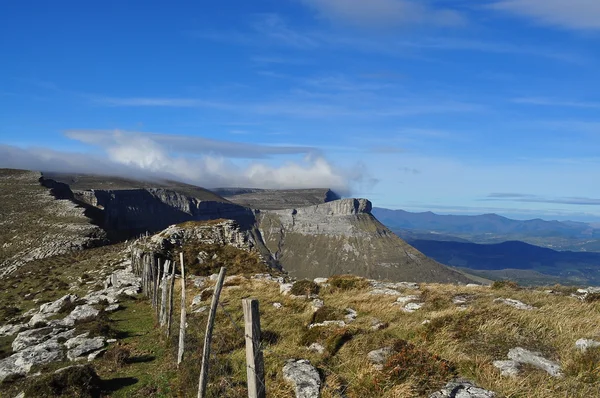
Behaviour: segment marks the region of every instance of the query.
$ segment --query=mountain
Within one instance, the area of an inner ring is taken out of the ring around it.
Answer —
[[[118,242],[150,232],[157,232],[171,225],[185,222],[224,219],[234,220],[245,234],[255,243],[256,249],[271,267],[284,270],[294,276],[312,278],[350,272],[360,276],[395,280],[441,282],[470,282],[469,278],[426,257],[397,237],[371,214],[371,203],[366,200],[351,199],[331,200],[337,198],[330,190],[287,190],[280,193],[274,190],[246,190],[228,191],[231,201],[203,188],[171,181],[144,181],[104,176],[23,172],[32,173],[28,183],[52,202],[67,203],[84,217],[77,222],[83,222],[95,231],[103,232],[110,242]],[[278,210],[253,209],[233,202],[241,196],[244,203],[265,204]],[[3,192],[13,192],[12,184],[21,183],[5,177]],[[36,241],[23,241],[23,247],[36,247]],[[19,210],[19,201],[13,201],[16,211],[29,212],[29,210]],[[62,223],[58,219],[54,228],[61,230]],[[27,227],[40,233],[32,224]],[[7,263],[4,268],[13,267]]]
[[[444,264],[474,272],[475,274],[495,279],[506,277],[517,280],[522,283],[533,284],[556,282],[576,284],[600,285],[600,253],[587,252],[557,251],[532,245],[518,241],[512,241],[495,244],[481,244],[446,241],[422,240],[408,240],[410,244],[426,255]]]
[[[539,219],[525,220],[514,220],[494,214],[487,214],[474,216],[454,215],[439,215],[431,212],[413,213],[402,210],[393,210],[381,208],[374,208],[373,213],[379,220],[395,232],[408,230],[413,233],[439,233],[456,237],[478,243],[497,243],[510,240],[520,240],[533,244],[563,250],[591,251],[600,249],[600,229],[586,223],[569,221],[547,221]]]
[[[329,189],[303,189],[281,190],[272,190],[248,188],[217,188],[212,191],[226,198],[232,202],[255,209],[268,210],[278,210],[309,206],[340,199],[340,196]]]

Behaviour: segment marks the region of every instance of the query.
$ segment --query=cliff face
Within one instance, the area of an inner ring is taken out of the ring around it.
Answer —
[[[170,225],[188,221],[197,221],[219,219],[231,219],[235,220],[244,227],[248,228],[254,222],[254,213],[249,209],[232,203],[215,201],[201,200],[181,194],[175,191],[161,188],[150,188],[146,189],[74,191],[75,198],[90,205],[102,210],[104,214],[104,228],[108,230],[114,230],[132,233],[137,233],[147,231],[158,231]]]
[[[470,282],[466,277],[428,258],[395,235],[371,215],[371,203],[365,199],[344,199],[309,207],[280,211],[259,212],[257,223],[265,244],[269,249],[276,260],[292,275],[299,278],[327,277],[336,274],[352,274],[377,279],[388,279],[396,281],[435,282]]]

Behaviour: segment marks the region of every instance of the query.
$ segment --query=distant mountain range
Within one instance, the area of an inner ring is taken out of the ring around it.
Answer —
[[[468,241],[476,243],[498,243],[506,241],[517,240],[540,246],[561,250],[588,251],[600,251],[600,229],[598,225],[571,221],[548,221],[540,219],[524,220],[515,220],[494,214],[488,214],[472,216],[454,215],[439,215],[431,212],[413,213],[402,210],[393,210],[381,208],[374,208],[373,213],[379,220],[403,238],[411,240],[418,239],[450,241]]]

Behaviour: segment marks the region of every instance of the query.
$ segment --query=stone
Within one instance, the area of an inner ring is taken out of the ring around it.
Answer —
[[[77,322],[91,319],[99,315],[100,311],[89,305],[85,304],[86,305],[77,306],[68,316],[63,319],[62,324],[68,326],[73,326]]]
[[[283,283],[285,284],[281,284],[279,289],[281,294],[287,295],[288,294],[289,294],[292,288],[293,284],[291,283]]]
[[[55,314],[59,312],[64,305],[70,304],[75,302],[79,298],[75,295],[70,295],[70,294],[62,297],[52,302],[46,303],[41,305],[39,312],[41,314]]]
[[[219,274],[212,274],[209,276],[209,280],[215,282],[218,280],[219,276]]]
[[[8,377],[26,375],[31,370],[32,366],[45,364],[63,360],[64,356],[61,345],[55,341],[48,341],[34,346],[28,347],[16,353],[11,356],[0,361],[0,383]]]
[[[276,302],[272,304],[273,306],[274,307],[278,309],[281,309],[283,306],[283,304],[278,302]]]
[[[307,360],[295,360],[288,360],[283,368],[283,375],[284,379],[290,382],[294,386],[296,398],[316,398],[320,397],[321,382],[319,373],[315,367]]]
[[[308,348],[309,351],[317,352],[319,354],[323,354],[324,350],[325,352],[325,347],[322,345],[318,343],[312,343]]]
[[[328,280],[328,278],[318,277],[319,278],[314,278],[313,282],[319,285],[327,284]]]
[[[194,296],[194,297],[191,304],[192,307],[199,305],[203,301],[202,298],[202,294]]]
[[[589,339],[582,339],[584,338],[577,340],[575,344],[576,348],[585,353],[588,349],[593,348],[600,347],[600,342],[598,341],[593,340]]]
[[[358,314],[354,309],[350,308],[346,308],[346,312],[345,319],[347,323],[349,323],[355,320]]]
[[[427,319],[425,320],[420,324],[425,325],[432,323],[431,322],[431,320]]]
[[[500,370],[502,376],[506,376],[513,377],[518,375],[520,371],[521,364],[519,362],[512,360],[498,360],[493,362],[493,366],[494,366]]]
[[[251,279],[262,280],[262,281],[273,282],[281,284],[285,283],[284,282],[284,278],[282,277],[275,277],[269,274],[265,273],[266,274],[257,274],[251,277]]]
[[[65,347],[66,346],[68,350],[67,354],[67,358],[72,361],[86,354],[88,354],[103,348],[105,344],[105,338],[100,336],[92,338],[87,338],[88,333],[84,333],[84,334],[73,338],[65,342]]]
[[[520,301],[519,300],[502,298],[498,298],[493,301],[495,302],[500,302],[518,309],[523,310],[532,310],[536,308]]]
[[[422,303],[417,303],[409,302],[411,303],[407,303],[402,309],[403,311],[408,313],[412,313],[422,308],[424,304]]]
[[[52,315],[50,314],[38,313],[39,314],[34,314],[28,323],[29,328],[30,327],[36,327],[36,325],[42,326],[40,325],[42,324],[46,324],[47,322],[47,318]]]
[[[193,283],[193,285],[197,288],[202,288],[205,286],[207,278],[205,277],[201,277],[195,277]]]
[[[374,318],[371,321],[371,329],[374,330],[381,330],[387,328],[388,324],[381,321],[381,320]]]
[[[341,320],[326,320],[326,321],[319,323],[310,324],[308,329],[311,329],[315,327],[324,327],[333,326],[342,327],[347,326],[345,322]]]
[[[466,304],[472,300],[473,298],[473,296],[469,295],[456,295],[458,296],[454,296],[452,299],[453,304],[457,305],[461,305]]]
[[[383,366],[387,360],[393,353],[393,349],[390,345],[382,348],[370,351],[367,355],[368,361],[373,364],[375,368],[379,370],[383,369]]]
[[[407,296],[402,296],[397,298],[396,302],[401,304],[405,304],[410,302],[412,301],[416,301],[420,299],[420,297],[415,295],[411,295]]]
[[[100,349],[89,354],[88,354],[87,358],[88,362],[90,362],[104,355],[104,353],[108,350],[103,348],[104,349]]]
[[[313,299],[311,303],[311,308],[312,306],[313,311],[316,311],[324,306],[324,301],[320,299]]]
[[[208,306],[204,306],[200,307],[192,311],[192,313],[203,313],[207,311],[208,310]]]
[[[429,395],[429,398],[494,398],[497,396],[494,392],[475,386],[472,382],[464,380],[458,380],[447,383],[441,390]]]
[[[54,329],[51,327],[43,327],[41,328],[33,329],[21,332],[20,332],[12,343],[12,348],[13,352],[20,351],[28,347],[37,345],[44,341],[49,339]]]
[[[18,333],[27,327],[25,324],[6,324],[8,325],[1,326],[0,329],[0,337],[9,336],[11,336],[17,333]]]
[[[369,292],[369,294],[374,295],[393,295],[398,296],[402,294],[396,290],[387,288],[377,288],[379,289],[374,289]]]
[[[111,338],[113,339],[108,339],[107,338],[106,343],[113,343],[117,342],[117,339]]]
[[[528,364],[538,368],[545,371],[549,374],[554,377],[561,377],[562,373],[561,368],[559,364],[553,361],[547,359],[543,357],[541,353],[537,352],[533,352],[526,349],[519,347],[515,347],[517,348],[510,349],[508,354],[508,358],[514,361],[524,364]]]
[[[113,304],[104,308],[104,311],[107,312],[114,312],[120,309],[121,308],[119,304]]]

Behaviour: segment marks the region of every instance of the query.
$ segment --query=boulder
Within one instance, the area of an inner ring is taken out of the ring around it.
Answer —
[[[43,324],[47,323],[47,318],[52,315],[51,314],[37,313],[39,314],[34,314],[30,320],[29,319],[28,326],[30,327],[34,327],[37,325]]]
[[[500,370],[502,376],[509,376],[511,377],[519,375],[521,363],[513,360],[499,360],[493,362],[493,365]]]
[[[289,294],[292,288],[293,284],[291,283],[285,283],[280,285],[280,293],[285,295]]]
[[[1,326],[0,329],[0,337],[9,336],[11,336],[17,333],[18,333],[27,327],[27,325],[23,324],[6,324],[8,325]]]
[[[345,320],[348,324],[349,323],[355,320],[358,314],[354,309],[350,308],[346,308]]]
[[[410,302],[406,304],[402,309],[404,312],[411,313],[416,311],[422,308],[424,304],[422,303],[416,303]]]
[[[41,305],[39,312],[41,314],[55,314],[59,312],[64,305],[70,304],[75,302],[79,298],[75,295],[68,294],[52,302],[46,303]]]
[[[63,319],[62,324],[68,326],[73,326],[76,322],[88,320],[94,318],[99,315],[100,311],[89,305],[85,304],[86,305],[77,306],[67,317]]]
[[[430,395],[429,398],[492,398],[497,397],[495,393],[476,386],[471,382],[463,380],[457,380],[448,383],[440,390]]]
[[[578,339],[575,344],[576,348],[585,353],[588,349],[593,348],[600,347],[600,342],[598,341],[593,340],[589,339]]]
[[[26,375],[34,365],[40,365],[63,360],[64,356],[61,345],[55,341],[48,341],[34,346],[28,347],[16,353],[11,356],[0,361],[0,383],[9,377],[20,376]]]
[[[321,382],[319,373],[316,368],[312,366],[308,360],[288,360],[283,368],[283,378],[293,384],[296,398],[316,398],[320,397]]]
[[[324,350],[325,352],[325,347],[322,345],[318,343],[312,343],[308,348],[309,351],[311,351],[315,352],[319,354],[323,354]]]
[[[273,303],[273,307],[278,308],[276,309],[281,309],[283,306],[283,304],[278,302],[274,302],[276,303]]]
[[[320,299],[313,299],[311,303],[311,308],[312,306],[313,311],[316,311],[324,306],[324,301]]]
[[[536,308],[534,307],[526,304],[518,300],[512,299],[500,298],[498,298],[493,301],[495,302],[500,302],[518,309],[523,310],[532,310]]]
[[[120,309],[120,305],[118,304],[113,304],[104,308],[104,311],[107,312],[114,312]]]
[[[68,350],[67,355],[68,359],[72,361],[82,356],[104,348],[105,342],[105,337],[99,337],[89,338],[87,337],[89,333],[86,333],[70,339],[65,342],[65,346]]]
[[[397,298],[396,302],[400,304],[405,304],[410,302],[419,300],[421,298],[418,296],[414,295],[410,295],[408,296],[402,296]]]
[[[12,348],[13,352],[20,351],[28,347],[36,345],[50,338],[52,333],[54,329],[51,327],[43,327],[41,328],[33,329],[21,332],[20,332],[12,343]]]
[[[309,329],[311,329],[315,327],[324,327],[333,326],[342,327],[347,326],[345,322],[341,320],[326,320],[326,321],[319,323],[314,323],[309,325]]]
[[[560,365],[543,357],[541,353],[537,352],[533,352],[526,349],[519,347],[515,347],[517,348],[510,349],[508,355],[509,359],[520,363],[527,364],[531,365],[545,371],[549,374],[554,377],[561,377],[562,373]]]
[[[367,354],[367,358],[369,362],[373,364],[376,369],[382,370],[383,366],[387,360],[394,352],[392,346],[389,346],[371,351]]]

